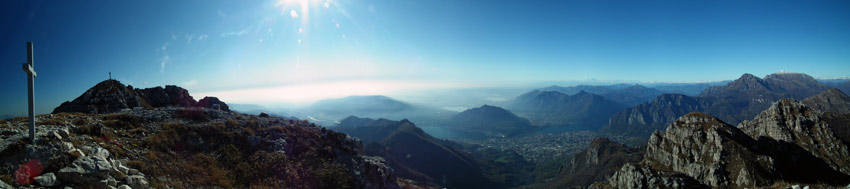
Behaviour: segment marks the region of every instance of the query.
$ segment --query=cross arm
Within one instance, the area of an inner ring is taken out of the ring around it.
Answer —
[[[33,77],[37,77],[37,75],[32,66],[29,65],[31,64],[25,63],[24,62],[22,66],[24,71],[28,74],[32,75]]]

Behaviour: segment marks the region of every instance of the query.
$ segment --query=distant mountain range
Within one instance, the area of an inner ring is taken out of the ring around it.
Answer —
[[[509,103],[508,108],[519,115],[528,118],[533,124],[541,126],[567,126],[572,127],[576,130],[596,130],[602,127],[608,118],[616,112],[625,107],[621,104],[614,102],[602,96],[582,91],[572,95],[567,94],[555,91],[548,91],[534,90],[515,98]]]
[[[349,116],[370,117],[380,117],[399,120],[404,119],[409,119],[425,125],[436,125],[441,124],[446,119],[457,112],[430,107],[423,105],[416,105],[394,99],[386,96],[376,95],[368,96],[350,96],[341,98],[321,100],[316,102],[308,107],[289,111],[284,113],[297,117],[307,119],[318,124],[326,126],[333,126],[337,124],[336,122]]]
[[[530,131],[534,129],[531,124],[527,119],[521,118],[507,110],[494,106],[484,105],[480,107],[469,109],[455,115],[448,119],[445,125],[451,127],[462,130],[474,132],[482,132],[487,136],[499,137],[500,136],[515,136]]]
[[[581,92],[582,91],[589,93],[597,94],[604,97],[609,100],[628,106],[632,106],[640,103],[649,101],[653,99],[664,92],[653,88],[648,88],[641,85],[633,85],[619,84],[617,85],[599,86],[581,85],[568,87],[552,86],[540,89],[542,91],[557,91],[569,95],[573,95]]]
[[[481,169],[482,165],[474,157],[454,143],[437,139],[424,132],[408,120],[394,121],[383,119],[374,120],[366,118],[349,117],[340,121],[338,126],[333,129],[363,140],[366,145],[366,154],[385,158],[388,165],[393,168],[398,177],[407,178],[433,186],[452,188],[504,188],[507,182],[497,183],[490,179],[492,173],[487,172]]]
[[[769,107],[772,102],[784,98],[802,99],[831,88],[818,82],[808,75],[796,73],[777,73],[769,75],[762,79],[749,74],[744,74],[740,78],[725,85],[708,88],[697,97],[693,97],[681,95],[662,95],[651,102],[643,103],[617,113],[609,119],[608,124],[600,131],[611,134],[623,134],[639,136],[646,136],[653,131],[662,129],[678,117],[694,111],[703,112],[713,115],[730,124],[736,124],[747,119],[752,119],[755,115]]]

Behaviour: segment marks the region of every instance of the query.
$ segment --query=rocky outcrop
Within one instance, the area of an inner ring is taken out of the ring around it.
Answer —
[[[832,168],[850,176],[850,155],[850,150],[847,145],[838,138],[831,128],[828,122],[822,119],[824,113],[812,109],[802,103],[789,99],[784,99],[777,102],[770,108],[764,111],[751,121],[745,121],[738,126],[747,134],[755,138],[765,137],[783,143],[788,143],[800,147],[809,153],[822,160]]]
[[[704,184],[716,187],[741,186],[763,186],[769,183],[774,176],[768,171],[762,171],[764,167],[772,166],[771,158],[754,152],[757,142],[738,129],[725,123],[714,117],[701,113],[691,113],[678,119],[663,132],[657,131],[651,136],[647,146],[647,152],[644,158],[644,163],[655,169],[677,172],[690,176]]]
[[[684,174],[666,171],[655,170],[644,166],[631,164],[627,164],[612,175],[606,184],[613,188],[693,188],[710,188],[689,176]],[[606,187],[598,187],[598,183],[595,188],[608,188]]]
[[[605,138],[598,138],[593,140],[585,150],[575,155],[572,160],[562,167],[555,179],[546,183],[546,188],[565,188],[586,186],[598,181],[602,181],[608,178],[616,171],[625,164],[630,163],[638,163],[642,158],[645,150],[633,148],[623,145]]]
[[[843,92],[838,89],[833,88],[824,91],[816,95],[811,96],[801,101],[805,105],[817,110],[825,112],[830,112],[841,113],[845,114],[850,113],[850,98]]]
[[[135,89],[135,91],[145,98],[151,106],[156,107],[174,106],[183,107],[191,107],[196,106],[197,102],[193,98],[186,89],[173,85],[166,85],[165,89],[164,87],[159,86],[151,88],[141,89]]]
[[[231,111],[227,105],[227,104],[221,101],[216,97],[204,97],[203,99],[199,100],[196,106],[199,107],[211,109],[227,111]]]
[[[92,113],[96,114],[101,113],[109,113],[116,112],[122,109],[138,107],[152,107],[146,102],[145,98],[139,96],[132,87],[125,86],[116,80],[106,80],[94,86],[72,101],[67,101],[63,103],[58,107],[54,109],[53,113],[66,112],[75,112]]]
[[[136,89],[131,86],[126,86],[115,80],[106,80],[96,85],[88,90],[83,94],[72,101],[67,101],[56,107],[52,113],[69,112],[77,112],[97,114],[110,113],[118,112],[123,109],[167,107],[171,106],[176,107],[191,107],[216,108],[226,111],[230,111],[226,104],[215,97],[206,97],[200,102],[195,101],[186,89],[172,85],[166,85],[166,87],[157,87],[142,89]]]
[[[781,183],[785,184],[794,183],[826,187],[833,186],[844,186],[850,183],[850,177],[847,173],[849,163],[846,157],[850,156],[846,144],[840,140],[832,130],[829,119],[823,118],[824,114],[791,99],[784,99],[775,103],[751,121],[746,121],[735,127],[727,124],[715,117],[701,113],[690,113],[677,119],[664,131],[655,131],[650,138],[643,160],[637,164],[624,166],[605,183],[610,186],[631,188],[662,187],[684,188],[688,177],[703,185],[722,188],[765,187]]]

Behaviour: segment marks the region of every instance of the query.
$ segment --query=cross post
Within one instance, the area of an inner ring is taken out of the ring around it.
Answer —
[[[34,105],[34,78],[38,76],[34,70],[33,63],[34,63],[33,56],[33,42],[27,42],[27,62],[22,64],[23,70],[27,73],[28,77],[28,104],[29,108],[28,112],[29,118],[29,137],[31,142],[35,142],[35,128]]]

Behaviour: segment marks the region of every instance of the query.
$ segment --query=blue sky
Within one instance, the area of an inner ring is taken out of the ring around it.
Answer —
[[[0,71],[0,114],[23,115],[26,105],[26,77],[19,65],[26,60],[25,41],[35,42],[37,113],[47,113],[64,101],[75,98],[112,72],[115,78],[134,87],[148,87],[175,84],[187,88],[197,98],[213,94],[228,102],[251,103],[299,102],[355,94],[379,94],[433,88],[459,88],[506,83],[594,79],[680,82],[734,79],[746,72],[761,76],[782,70],[807,73],[815,77],[837,77],[850,75],[850,1],[487,1],[358,1],[334,0],[231,1],[4,1],[0,7],[0,64],[5,65]]]

